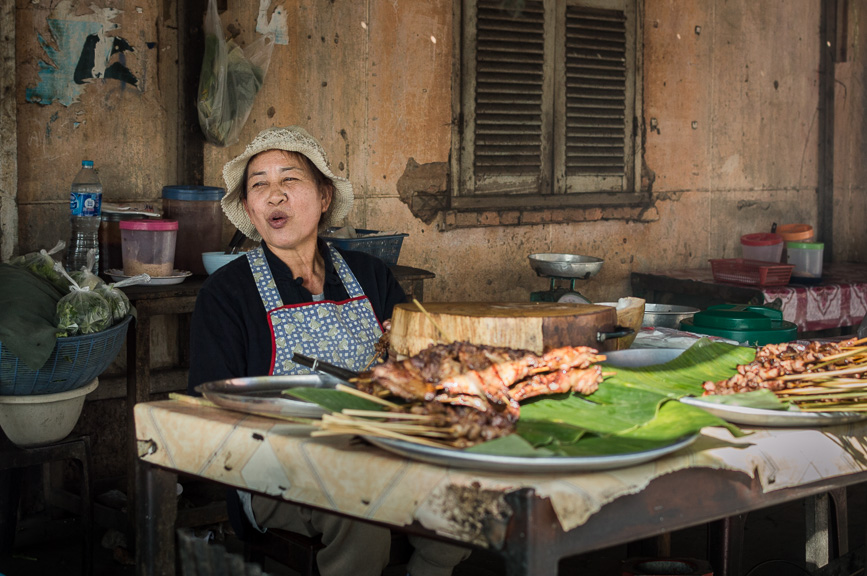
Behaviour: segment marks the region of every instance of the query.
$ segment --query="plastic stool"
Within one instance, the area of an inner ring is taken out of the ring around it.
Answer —
[[[76,512],[80,515],[83,527],[82,533],[82,573],[86,576],[91,576],[93,569],[93,539],[91,485],[91,455],[90,440],[88,436],[66,438],[59,442],[41,447],[23,448],[13,445],[4,437],[0,438],[0,554],[8,554],[13,550],[17,519],[19,492],[14,470],[51,462],[72,459],[78,460],[82,466],[82,475],[80,493],[80,501]]]

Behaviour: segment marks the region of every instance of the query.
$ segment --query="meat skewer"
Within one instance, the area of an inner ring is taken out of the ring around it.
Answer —
[[[717,382],[708,381],[703,384],[704,394],[730,394],[765,389],[771,390],[782,400],[795,403],[803,410],[866,410],[867,406],[864,401],[867,397],[867,347],[861,345],[867,340],[852,339],[843,342],[833,343],[811,342],[807,344],[788,343],[768,345],[758,348],[754,362],[737,366],[737,373],[730,378]]]
[[[555,349],[540,355],[527,351],[457,342],[450,344],[431,346],[415,356],[400,360],[390,360],[375,366],[356,381],[359,394],[369,394],[378,399],[383,393],[409,400],[408,404],[390,406],[387,411],[364,412],[348,411],[337,418],[323,418],[323,433],[346,433],[357,423],[357,433],[373,434],[380,428],[383,436],[408,438],[414,435],[455,447],[464,447],[509,434],[513,431],[520,414],[520,401],[543,394],[576,392],[587,395],[594,393],[603,377],[600,367],[592,364],[606,359],[594,349],[587,347],[566,347]]]

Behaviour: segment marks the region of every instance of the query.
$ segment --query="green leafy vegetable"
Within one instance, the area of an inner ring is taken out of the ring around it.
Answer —
[[[127,296],[122,290],[115,288],[113,284],[106,284],[104,283],[96,287],[94,291],[105,299],[109,306],[111,313],[112,321],[117,322],[123,320],[132,310],[131,304]]]
[[[65,243],[60,241],[52,249],[47,251],[43,249],[37,252],[30,253],[13,258],[10,262],[11,265],[29,270],[30,272],[54,285],[62,294],[68,293],[70,284],[69,280],[56,270],[55,266],[57,262],[52,256],[61,250],[65,247]]]
[[[57,337],[64,337],[89,334],[101,331],[112,325],[112,314],[108,303],[102,296],[87,288],[80,288],[63,269],[59,263],[55,265],[55,269],[69,279],[71,284],[70,292],[58,301],[56,311]]]

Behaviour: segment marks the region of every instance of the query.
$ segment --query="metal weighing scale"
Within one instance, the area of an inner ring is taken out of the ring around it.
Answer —
[[[576,280],[584,280],[596,275],[601,268],[604,261],[595,257],[569,254],[547,253],[537,253],[528,256],[531,266],[536,272],[538,276],[550,278],[550,286],[548,290],[531,292],[530,300],[536,302],[555,302],[591,304],[590,300],[583,296],[575,287]],[[569,287],[557,287],[558,281],[568,281]]]

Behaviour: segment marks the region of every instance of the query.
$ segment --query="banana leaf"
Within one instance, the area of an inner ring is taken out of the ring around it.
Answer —
[[[705,381],[719,381],[730,377],[735,374],[737,365],[750,363],[755,357],[755,349],[716,342],[703,338],[676,358],[664,364],[639,368],[603,368],[616,371],[616,375],[605,381],[631,388],[646,390],[666,395],[671,398],[679,398],[683,396],[701,396],[703,392],[702,385]]]
[[[324,388],[293,388],[283,391],[283,394],[294,397],[298,399],[316,404],[332,412],[340,412],[345,409],[376,411],[384,411],[384,406],[380,404],[352,394],[337,390]]]

